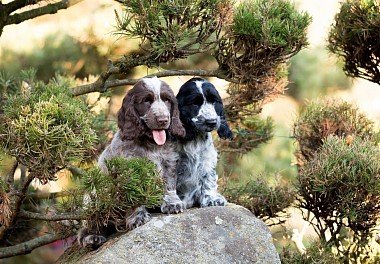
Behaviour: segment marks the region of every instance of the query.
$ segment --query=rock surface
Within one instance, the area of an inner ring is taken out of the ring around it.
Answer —
[[[74,263],[136,263],[140,264],[147,263],[151,264],[160,263],[216,263],[220,264],[229,263],[246,263],[275,264],[281,262],[273,244],[271,234],[265,224],[245,208],[230,204],[225,207],[212,207],[197,209],[191,209],[179,215],[159,215],[143,226],[110,240],[96,251],[89,252],[82,256],[68,261]],[[67,263],[67,258],[60,261]]]

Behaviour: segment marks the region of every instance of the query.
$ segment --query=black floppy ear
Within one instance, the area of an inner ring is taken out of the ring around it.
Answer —
[[[184,138],[186,133],[184,128],[180,120],[180,116],[179,112],[177,99],[173,96],[172,100],[172,104],[171,123],[169,129],[170,134],[177,137]]]
[[[232,140],[233,138],[233,134],[229,127],[227,122],[224,116],[223,115],[223,119],[221,116],[221,123],[219,129],[217,131],[219,137],[223,139],[227,139]]]
[[[229,127],[225,116],[223,104],[221,100],[221,98],[219,102],[219,99],[215,104],[215,109],[217,113],[220,117],[220,125],[217,131],[219,137],[223,139],[228,139],[232,140],[233,138],[233,134]]]
[[[134,107],[133,103],[133,99],[134,99],[132,94],[128,93],[123,100],[122,106],[118,112],[118,126],[120,130],[122,140],[133,140],[143,133],[145,129]]]

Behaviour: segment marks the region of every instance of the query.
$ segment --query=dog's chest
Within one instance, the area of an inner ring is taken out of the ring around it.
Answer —
[[[206,139],[197,139],[182,145],[180,149],[180,165],[182,172],[188,176],[196,178],[203,177],[208,174],[214,170],[217,162],[217,153],[214,147],[211,135],[211,133],[208,133]]]

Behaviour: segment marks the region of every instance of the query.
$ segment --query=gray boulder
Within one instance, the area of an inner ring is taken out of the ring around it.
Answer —
[[[88,252],[83,255],[69,261],[63,257],[60,262],[87,263],[110,263],[146,264],[171,263],[175,264],[186,263],[250,263],[271,264],[280,263],[279,257],[273,244],[271,234],[265,224],[246,209],[240,206],[230,204],[225,207],[212,207],[197,209],[191,209],[181,214],[175,215],[157,215],[148,223],[132,231],[110,240],[96,251]]]

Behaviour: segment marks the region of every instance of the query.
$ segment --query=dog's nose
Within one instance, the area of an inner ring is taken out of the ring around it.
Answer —
[[[217,119],[208,119],[206,120],[205,121],[206,125],[210,127],[215,127],[217,124]]]
[[[166,125],[168,123],[169,119],[167,116],[158,116],[156,119],[158,124],[161,125]]]

